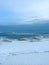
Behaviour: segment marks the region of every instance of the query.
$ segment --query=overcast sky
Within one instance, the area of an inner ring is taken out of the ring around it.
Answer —
[[[49,19],[49,0],[0,0],[0,25],[3,21],[4,23],[3,24],[7,23],[8,25],[11,21],[14,25],[15,21],[17,23],[15,24],[20,23],[27,23],[24,21],[28,21],[33,19],[34,18],[48,19]]]

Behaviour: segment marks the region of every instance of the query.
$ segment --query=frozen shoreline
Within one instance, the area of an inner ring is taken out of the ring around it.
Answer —
[[[11,42],[5,42],[0,40],[0,65],[49,65],[49,60],[48,62],[49,58],[49,38],[45,39],[43,39],[39,41],[33,42],[29,42],[29,40],[27,41],[22,41],[14,40]]]

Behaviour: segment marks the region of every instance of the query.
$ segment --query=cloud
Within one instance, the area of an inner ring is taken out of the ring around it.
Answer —
[[[0,22],[2,18],[3,20],[2,21],[6,20],[4,21],[7,21],[9,18],[10,21],[15,20],[18,24],[18,20],[20,23],[22,21],[24,24],[26,20],[32,20],[32,18],[38,18],[49,19],[49,0],[0,0]]]

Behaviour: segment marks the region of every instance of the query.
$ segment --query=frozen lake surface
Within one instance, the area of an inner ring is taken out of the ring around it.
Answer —
[[[42,39],[42,40],[34,42],[24,41],[18,41],[14,40],[10,42],[6,42],[0,41],[0,65],[49,65],[49,39]]]

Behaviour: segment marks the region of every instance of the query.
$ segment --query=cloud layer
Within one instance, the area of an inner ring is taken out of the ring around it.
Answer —
[[[0,21],[4,22],[3,21],[9,22],[7,21],[13,21],[11,22],[15,21],[17,23],[25,23],[25,21],[32,20],[32,18],[36,18],[49,19],[49,0],[0,0]]]

